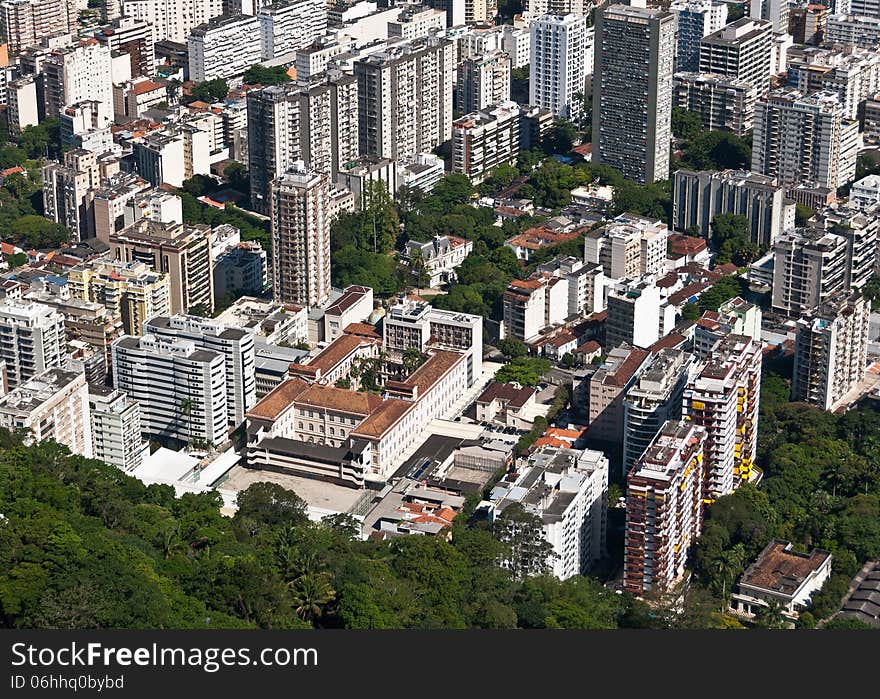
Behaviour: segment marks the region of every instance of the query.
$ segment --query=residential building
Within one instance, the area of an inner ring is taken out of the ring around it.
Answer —
[[[91,458],[93,454],[91,427],[89,415],[88,387],[85,374],[67,371],[57,368],[52,368],[34,375],[0,398],[0,427],[14,432],[18,430],[25,431],[27,441],[37,442],[47,440],[52,440],[69,448],[72,453]]]
[[[859,292],[842,291],[830,298],[813,312],[801,317],[797,322],[795,338],[794,366],[792,374],[791,396],[793,401],[809,402],[825,410],[833,410],[850,391],[856,388],[866,375],[871,305]]]
[[[211,249],[211,228],[206,225],[173,224],[143,219],[117,233],[111,234],[109,240],[111,258],[125,263],[137,261],[150,265],[155,272],[169,275],[170,309],[172,314],[183,313],[194,308],[201,308],[210,314],[213,309],[213,285]]]
[[[775,539],[764,548],[755,561],[751,563],[740,578],[731,597],[730,610],[751,620],[773,605],[777,605],[783,617],[790,621],[796,621],[802,613],[812,607],[812,597],[818,593],[832,574],[832,554],[824,549],[814,549],[809,553],[796,552],[791,542]]]
[[[770,23],[772,30],[775,34],[784,34],[788,32],[789,28],[789,9],[790,3],[786,0],[749,0],[749,7],[748,9],[750,17],[767,21]]]
[[[878,236],[880,236],[880,220],[870,213],[864,213],[848,206],[839,206],[835,209],[827,208],[810,220],[809,225],[818,228],[823,228],[846,239],[847,246],[844,288],[863,289],[874,275],[877,258]]]
[[[702,486],[706,464],[705,450],[707,439],[706,430],[689,422],[669,420],[664,425],[627,476],[627,498],[624,552],[624,590],[638,596],[666,591],[682,578],[690,549],[702,531],[703,517]]]
[[[623,402],[623,476],[627,475],[654,441],[663,426],[669,421],[677,421],[681,419],[683,393],[694,365],[694,355],[679,349],[663,348],[650,359],[650,363],[637,377],[625,395]]]
[[[671,133],[672,89],[676,21],[673,13],[657,8],[646,8],[644,0],[634,0],[632,5],[615,4],[596,11],[595,53],[593,87],[593,138],[592,163],[607,164],[618,169],[627,178],[643,184],[668,178]]]
[[[76,27],[76,16],[72,9],[72,5],[66,0],[7,0],[0,4],[0,25],[4,39],[8,46],[8,51],[13,54],[21,53],[25,48],[38,45],[42,37],[69,32]]]
[[[589,423],[588,434],[591,440],[621,445],[623,440],[624,414],[623,404],[626,394],[639,375],[650,363],[651,352],[623,344],[610,350],[605,360],[588,380],[588,391],[589,395],[588,410]]]
[[[210,171],[210,133],[183,123],[179,123],[160,131],[156,131],[134,141],[133,146],[139,175],[155,186],[168,185],[180,188],[184,181],[196,175],[207,175]]]
[[[473,249],[473,241],[451,235],[435,236],[431,241],[421,242],[410,239],[407,244],[404,254],[414,274],[419,275],[419,287],[437,288],[456,280],[456,268],[461,265]]]
[[[308,341],[308,315],[307,308],[290,304],[280,305],[275,302],[242,295],[230,307],[214,318],[215,322],[224,326],[246,330],[254,335],[256,341],[277,345],[285,344],[292,345]]]
[[[471,113],[460,118],[453,123],[453,152],[452,171],[466,175],[473,184],[478,184],[488,177],[494,168],[502,164],[509,164],[515,161],[518,155],[520,146],[520,110],[516,103],[508,101],[482,111]]]
[[[455,66],[453,41],[433,36],[391,44],[383,51],[373,53],[355,61],[354,68],[357,84],[359,125],[358,130],[360,153],[405,161],[419,153],[430,152],[451,137],[453,117],[453,101]]]
[[[724,1],[716,3],[711,0],[676,0],[668,7],[676,16],[677,25],[676,38],[675,72],[699,71],[700,42],[702,38],[723,28],[727,24],[728,6]]]
[[[251,185],[251,198],[255,211],[268,216],[271,208],[269,193],[271,180],[281,176],[299,160],[316,172],[327,174],[333,179],[336,173],[358,157],[358,83],[352,76],[340,75],[306,87],[296,84],[286,84],[249,91],[247,97],[247,127],[248,163]]]
[[[109,387],[90,384],[88,388],[88,402],[93,450],[93,457],[129,473],[141,466],[144,457],[149,455],[149,443],[143,440],[141,426],[141,410],[139,404],[131,400],[125,393]]]
[[[11,134],[18,135],[28,126],[36,126],[39,122],[39,115],[42,105],[38,99],[37,82],[34,75],[26,75],[7,84],[7,105],[6,116]]]
[[[435,309],[427,303],[405,300],[391,306],[383,320],[383,346],[390,354],[401,355],[406,349],[415,348],[424,353],[431,348],[455,351],[465,355],[467,386],[471,385],[482,376],[483,340],[483,316]]]
[[[478,57],[466,59],[459,65],[456,86],[455,101],[457,109],[465,114],[490,108],[490,106],[510,101],[511,62],[509,56],[503,51],[497,50]]]
[[[873,50],[880,41],[880,15],[870,16],[840,13],[828,16],[825,28],[824,42],[828,45],[847,45]]]
[[[543,535],[555,555],[548,563],[553,576],[563,580],[588,573],[599,559],[605,555],[605,539],[607,524],[608,459],[599,451],[543,447],[529,455],[526,465],[497,483],[489,495],[489,512],[491,521],[497,521],[507,507],[518,504],[527,512],[539,517],[542,523]]]
[[[880,204],[880,176],[876,175],[867,175],[867,176],[853,183],[849,195],[849,204],[864,212],[869,212]]]
[[[214,260],[213,276],[215,301],[219,301],[230,296],[234,298],[242,294],[261,295],[269,288],[267,254],[258,241],[247,241],[238,244],[224,252]]]
[[[774,260],[772,294],[772,307],[775,311],[793,317],[797,317],[808,313],[840,291],[845,290],[848,264],[848,243],[843,236],[821,229],[799,229],[788,230],[773,245]]]
[[[731,170],[717,171],[703,171],[677,170],[673,178],[673,230],[685,231],[698,225],[702,236],[710,237],[712,221],[718,214],[733,214],[745,216],[749,222],[752,241],[759,246],[770,245],[780,236],[784,228],[786,203],[785,190],[774,178],[748,171]]]
[[[446,11],[418,5],[404,7],[396,21],[388,21],[387,26],[389,38],[398,37],[406,39],[414,39],[423,37],[432,32],[446,30]]]
[[[703,496],[704,500],[710,501],[733,492],[741,483],[752,479],[756,453],[762,358],[761,343],[744,336],[731,334],[724,337],[713,350],[712,354],[700,364],[684,392],[683,411],[686,420],[706,430],[705,474]]]
[[[328,175],[309,170],[301,164],[289,170],[270,184],[271,208],[271,226],[273,238],[273,288],[276,301],[307,306],[321,305],[328,300],[330,289],[330,254],[329,179]]]
[[[229,426],[234,428],[243,422],[245,414],[256,402],[254,377],[254,335],[244,329],[229,327],[198,316],[177,314],[173,316],[158,316],[150,319],[143,325],[143,334],[153,336],[159,341],[171,341],[183,340],[191,342],[198,348],[222,355],[225,363],[226,402]]]
[[[407,187],[413,190],[417,189],[424,193],[429,193],[437,183],[443,179],[445,172],[445,164],[443,158],[430,153],[421,153],[416,155],[414,159],[409,162],[399,164],[396,173],[396,183],[395,192],[403,187]]]
[[[716,74],[738,79],[753,84],[759,98],[763,97],[770,88],[771,65],[773,46],[773,33],[772,24],[768,21],[747,17],[744,17],[701,39],[699,72]]]
[[[525,280],[512,279],[503,295],[504,313],[504,327],[505,335],[525,342],[537,336],[542,329],[547,326],[546,314],[547,280],[530,278]]]
[[[260,41],[260,21],[257,17],[248,15],[222,15],[192,29],[187,39],[190,80],[200,82],[220,78],[225,79],[236,78],[244,74],[251,65],[258,63],[262,60],[262,49]]]
[[[140,196],[151,189],[152,185],[144,179],[133,173],[123,173],[119,172],[109,177],[105,183],[94,192],[92,204],[94,218],[95,234],[98,240],[108,244],[112,233],[121,231],[126,225],[126,211],[130,203],[134,202]]]
[[[717,311],[705,311],[694,327],[693,346],[693,352],[700,361],[708,358],[718,341],[731,334],[747,336],[756,342],[761,344],[761,323],[762,315],[760,307],[738,296],[722,304]]]
[[[532,422],[529,411],[535,404],[536,389],[529,387],[523,387],[515,384],[492,381],[476,400],[476,419],[481,422],[488,423],[499,423],[507,427],[513,427],[519,429],[528,429],[526,425],[531,426]]]
[[[153,31],[153,26],[149,22],[125,16],[116,18],[109,24],[98,30],[94,35],[95,39],[110,48],[111,52],[120,51],[128,54],[130,58],[131,74],[132,78],[143,76],[153,76],[155,72],[155,57]]]
[[[197,442],[221,444],[228,439],[227,380],[224,354],[201,349],[191,340],[161,338],[148,334],[141,337],[124,336],[112,344],[113,387],[128,394],[131,400],[139,404],[141,411],[141,427],[144,434],[156,438],[172,439],[188,443]]]
[[[44,216],[67,227],[73,235],[74,240],[83,240],[93,236],[94,221],[91,209],[92,193],[101,183],[101,169],[96,154],[80,149],[75,149],[64,153],[64,165],[52,162],[43,167],[43,194]]]
[[[575,119],[580,115],[582,107],[575,94],[584,92],[585,76],[587,22],[585,17],[572,14],[548,15],[532,19],[530,26],[530,57],[529,104],[550,110],[557,117]]]
[[[310,45],[327,31],[327,4],[319,0],[282,0],[264,6],[258,10],[258,15],[262,57],[263,61],[285,57]]]
[[[858,122],[847,118],[842,104],[835,93],[822,92],[807,96],[790,88],[774,91],[765,99],[756,103],[751,170],[776,178],[781,185],[796,185],[807,181],[836,190],[854,179],[856,159],[858,151]],[[810,141],[812,147],[803,146]]]
[[[83,101],[94,101],[97,105],[96,121],[99,128],[109,126],[113,120],[113,102],[111,72],[111,49],[93,39],[86,39],[77,44],[53,51],[42,64],[45,105],[45,113],[49,116],[58,116],[66,106],[73,105]]]
[[[675,324],[675,307],[662,298],[660,289],[651,275],[637,281],[626,280],[609,287],[606,300],[607,308],[607,316],[605,332],[606,344],[612,347],[625,343],[644,348],[648,348],[661,338],[671,332]]]
[[[63,366],[65,359],[65,339],[64,316],[46,305],[26,300],[7,298],[0,301],[0,361],[5,362],[5,380],[7,385],[15,387],[51,369]]]
[[[880,87],[880,56],[870,50],[852,47],[836,47],[832,49],[803,48],[798,54],[788,56],[788,84],[806,95],[823,90],[837,95],[848,120],[857,120],[864,109],[864,103],[875,95]]]
[[[613,279],[636,279],[648,274],[665,273],[667,248],[668,228],[662,221],[626,213],[618,216],[611,222],[606,225],[587,232],[584,239],[584,262],[600,265],[606,277]]]
[[[186,44],[188,36],[193,29],[224,13],[224,0],[120,0],[122,15],[151,24],[153,28],[153,39],[156,43],[170,40],[179,44]]]
[[[712,130],[727,130],[742,136],[752,129],[757,91],[752,83],[733,77],[709,73],[692,73],[675,73],[674,78],[674,106],[698,114],[705,129]]]
[[[502,25],[502,50],[507,53],[511,61],[511,68],[520,68],[529,64],[530,60],[531,34],[529,27],[515,27],[511,25]]]
[[[92,262],[87,262],[75,267],[68,272],[68,284],[72,298],[98,303],[107,309],[112,316],[120,318],[123,325],[123,333],[131,335],[140,334],[145,321],[155,316],[171,314],[170,299],[170,278],[168,274],[155,272],[146,264],[137,260],[130,262],[113,261],[100,258]]]
[[[340,292],[332,292],[331,301],[324,310],[321,322],[321,332],[317,333],[321,339],[331,342],[338,338],[350,324],[366,321],[373,312],[374,308],[373,289],[357,285],[350,285]]]

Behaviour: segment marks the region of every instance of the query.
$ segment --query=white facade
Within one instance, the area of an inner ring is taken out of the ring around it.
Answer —
[[[581,113],[575,94],[584,92],[585,85],[586,18],[571,14],[563,16],[546,15],[530,22],[530,57],[529,104],[551,110],[556,117],[575,118]]]
[[[14,387],[50,369],[62,366],[65,356],[65,340],[64,318],[62,314],[45,305],[23,300],[5,299],[0,305],[0,361],[5,361],[6,374],[9,385]]]
[[[45,88],[46,114],[59,115],[65,107],[85,101],[97,102],[96,127],[102,128],[111,124],[113,120],[113,97],[111,71],[111,49],[93,39],[81,41],[78,45],[56,51],[43,63],[42,70],[44,76]]]
[[[89,387],[89,405],[94,458],[116,466],[125,472],[131,472],[141,465],[145,456],[149,455],[149,443],[143,440],[141,432],[140,407],[136,402],[130,400],[125,393],[112,389],[101,387]]]
[[[224,4],[222,0],[121,0],[123,16],[147,22],[153,25],[153,38],[155,42],[169,40],[180,43],[187,43],[187,37],[194,28],[224,13]]]
[[[876,175],[869,175],[853,183],[850,191],[849,202],[861,210],[866,212],[875,208],[880,202],[880,176]]]
[[[700,39],[723,28],[727,22],[728,10],[728,3],[709,0],[676,0],[668,7],[677,17],[675,72],[699,70]]]
[[[511,25],[504,25],[502,29],[502,49],[507,53],[510,58],[512,68],[519,68],[529,65],[530,60],[531,34],[530,29],[525,27],[515,27]]]
[[[197,27],[190,33],[187,41],[190,80],[201,82],[219,78],[228,79],[243,75],[251,66],[260,62],[262,58],[259,18],[251,16],[238,15],[229,17],[224,16]]]
[[[262,56],[263,61],[291,54],[299,49],[307,47],[316,39],[325,33],[327,28],[327,4],[321,0],[291,0],[263,7],[258,13]]]

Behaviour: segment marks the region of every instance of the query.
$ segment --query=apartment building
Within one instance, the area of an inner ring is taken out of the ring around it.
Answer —
[[[453,147],[452,171],[467,176],[473,184],[478,184],[488,177],[493,169],[499,165],[513,163],[518,156],[520,144],[520,109],[516,103],[507,101],[485,110],[465,115],[454,122],[452,131]]]
[[[716,3],[711,0],[676,0],[670,4],[669,9],[675,14],[677,23],[675,65],[675,72],[699,71],[700,41],[706,36],[720,30],[727,24],[728,6],[723,2]]]
[[[876,175],[867,175],[867,176],[853,183],[850,190],[848,204],[852,207],[866,213],[871,211],[880,204],[880,176]]]
[[[655,283],[655,278],[651,275],[635,280],[626,280],[612,285],[608,288],[606,297],[607,315],[605,330],[606,345],[612,347],[625,343],[647,348],[672,331],[675,325],[676,317],[676,308],[662,297],[661,290]]]
[[[700,43],[699,72],[717,74],[745,81],[753,85],[759,98],[764,96],[770,88],[770,81],[773,46],[773,35],[772,24],[765,20],[743,17],[703,38]]]
[[[142,464],[144,457],[149,455],[149,443],[143,439],[141,425],[141,410],[139,404],[131,400],[125,393],[109,387],[90,384],[88,388],[88,401],[94,458],[113,465],[126,472],[132,472]]]
[[[201,224],[195,225],[159,222],[147,219],[143,219],[109,236],[110,257],[123,263],[142,262],[150,266],[155,272],[169,275],[170,309],[172,314],[183,313],[192,308],[198,307],[211,312],[213,308],[213,284],[211,250],[211,227]]]
[[[51,162],[42,168],[43,180],[43,195],[44,213],[47,218],[68,228],[72,233],[74,240],[83,240],[94,235],[94,221],[91,207],[93,191],[101,184],[102,169],[95,154],[78,148],[64,153],[64,164]]]
[[[673,586],[684,574],[689,551],[702,531],[703,517],[702,484],[706,460],[704,453],[708,439],[706,430],[689,422],[670,420],[664,424],[648,448],[630,472],[627,479],[627,499],[624,556],[624,590],[638,596],[663,591]]]
[[[872,16],[855,14],[837,13],[827,17],[825,28],[824,42],[828,45],[843,45],[854,46],[871,50],[875,49],[880,41],[880,16],[876,15]]]
[[[586,233],[584,241],[584,262],[601,265],[606,278],[614,279],[636,279],[645,275],[665,272],[669,228],[662,221],[626,213],[618,216],[611,223]]]
[[[796,185],[808,181],[816,185],[835,189],[843,186],[854,179],[858,144],[858,122],[848,119],[837,94],[827,91],[805,96],[790,87],[771,92],[765,100],[756,103],[751,170],[776,178],[782,185]]]
[[[196,316],[179,314],[171,316],[159,316],[149,319],[143,326],[143,335],[151,335],[160,341],[171,341],[181,340],[192,342],[196,348],[223,355],[225,364],[226,402],[229,427],[236,427],[244,421],[245,413],[256,403],[254,370],[255,356],[254,335],[243,329],[230,327]]]
[[[131,78],[155,75],[155,56],[153,32],[153,27],[149,22],[129,17],[118,17],[97,31],[94,35],[96,40],[110,48],[111,52],[120,51],[128,54],[130,58]]]
[[[155,131],[137,139],[132,143],[139,175],[155,186],[168,185],[181,188],[184,181],[197,174],[206,175],[210,173],[210,133],[183,123],[179,123],[160,131]]]
[[[357,84],[359,123],[358,132],[360,153],[405,161],[419,153],[429,152],[452,137],[453,99],[455,70],[454,43],[448,39],[430,36],[425,38],[391,44],[385,50],[371,54],[355,61],[354,68]]]
[[[13,432],[20,430],[25,431],[27,441],[32,442],[51,440],[68,447],[72,453],[91,458],[93,454],[91,427],[89,415],[88,389],[85,374],[67,371],[57,368],[52,368],[34,375],[0,398],[0,427]]]
[[[833,209],[829,207],[810,220],[810,227],[822,228],[844,238],[847,244],[847,263],[845,272],[844,289],[863,289],[874,274],[877,260],[877,248],[880,235],[880,219],[869,213],[864,213],[847,205]]]
[[[147,22],[153,26],[153,42],[171,41],[180,44],[186,44],[188,36],[193,29],[224,13],[224,4],[222,0],[120,0],[122,15],[140,21]]]
[[[592,163],[607,164],[620,170],[626,178],[644,184],[668,178],[671,132],[672,88],[676,22],[674,13],[658,8],[646,8],[644,0],[634,0],[632,5],[615,4],[596,11],[595,52],[593,87]]]
[[[710,501],[731,493],[743,482],[751,479],[756,452],[762,357],[761,344],[746,336],[730,334],[724,337],[714,348],[711,356],[698,365],[695,375],[686,387],[683,398],[683,412],[685,419],[707,431],[703,499]]]
[[[728,170],[720,171],[693,171],[684,169],[676,171],[673,178],[673,229],[682,232],[699,225],[701,234],[706,237],[711,236],[711,223],[718,214],[733,214],[745,216],[749,222],[752,241],[760,246],[772,244],[782,233],[786,218],[786,202],[785,189],[772,177],[748,171]]]
[[[789,30],[789,11],[790,3],[786,0],[749,0],[748,7],[749,16],[753,18],[768,21],[774,34],[786,34]]]
[[[155,316],[170,315],[170,279],[168,275],[152,271],[151,267],[140,261],[122,262],[100,258],[94,261],[82,263],[68,271],[68,286],[72,298],[98,303],[107,309],[110,314],[121,319],[124,333],[131,335],[140,334],[145,321]]]
[[[4,39],[11,54],[18,54],[28,47],[38,45],[42,37],[68,32],[76,27],[76,16],[72,5],[66,0],[7,0],[0,4],[0,25]]]
[[[674,106],[696,113],[700,116],[703,127],[710,130],[727,130],[742,136],[752,128],[757,92],[753,84],[738,78],[709,73],[675,73],[674,78]]]
[[[331,342],[341,335],[350,324],[366,321],[374,311],[374,304],[373,289],[358,285],[351,285],[340,291],[335,289],[331,290],[331,301],[323,310],[323,316],[320,320],[320,329],[316,328],[315,341],[324,340]]]
[[[650,358],[650,363],[637,377],[625,395],[623,402],[623,471],[624,477],[634,467],[667,421],[677,421],[681,419],[683,391],[688,382],[695,360],[692,354],[679,349],[663,348]]]
[[[473,384],[482,375],[483,335],[483,320],[481,316],[435,309],[426,303],[404,300],[391,307],[383,320],[383,346],[389,353],[401,355],[406,349],[415,348],[424,353],[432,347],[460,352],[466,356],[468,386]]]
[[[236,78],[243,75],[250,66],[262,60],[262,48],[260,40],[260,21],[257,17],[249,15],[222,15],[192,29],[187,40],[189,76],[191,80],[198,82],[220,78],[225,79]]]
[[[761,343],[761,325],[762,315],[760,307],[738,296],[722,304],[717,311],[705,311],[694,327],[693,346],[693,352],[700,361],[708,358],[718,341],[731,334],[747,336],[756,342]]]
[[[546,319],[547,280],[530,278],[525,280],[512,280],[503,294],[504,314],[504,327],[505,335],[525,342],[536,337],[547,324]]]
[[[505,52],[496,50],[478,57],[465,59],[458,67],[455,96],[455,102],[457,110],[466,114],[472,112],[488,109],[492,106],[511,101],[511,60]]]
[[[840,404],[841,400],[863,380],[867,372],[871,304],[858,292],[841,291],[830,298],[813,312],[803,316],[797,321],[791,395],[792,400],[811,403],[825,410],[832,410]]]
[[[398,37],[405,39],[414,39],[422,37],[436,31],[443,31],[446,27],[446,10],[415,5],[413,6],[405,6],[396,20],[387,22],[387,29],[389,38]]]
[[[258,12],[259,29],[262,59],[266,61],[291,55],[299,49],[307,47],[326,32],[328,24],[327,4],[319,0],[283,0],[261,7]]]
[[[326,302],[330,292],[330,245],[329,176],[306,168],[301,165],[290,170],[271,183],[270,194],[272,202],[271,227],[273,238],[273,287],[276,301],[307,306],[317,306]]]
[[[555,117],[574,119],[580,115],[581,107],[575,94],[584,92],[585,80],[587,22],[585,17],[573,14],[557,15],[549,14],[533,19],[530,24],[530,57],[529,104],[551,110]]]
[[[874,96],[880,88],[880,57],[874,51],[852,47],[836,47],[832,49],[819,49],[810,47],[802,49],[798,54],[788,56],[788,83],[806,95],[822,90],[837,94],[846,118],[850,120],[858,119],[866,101]]]
[[[626,394],[639,375],[650,363],[650,352],[627,345],[621,345],[610,350],[604,362],[588,380],[589,405],[588,410],[589,423],[588,435],[591,440],[621,445],[623,440],[624,412],[623,404]]]
[[[773,275],[772,307],[775,311],[793,317],[797,317],[809,312],[838,292],[846,288],[848,261],[848,245],[845,238],[829,231],[818,229],[798,229],[787,230],[773,245],[774,262]]]
[[[168,438],[187,443],[198,442],[221,444],[228,439],[227,380],[224,354],[201,349],[191,340],[159,338],[148,334],[141,337],[124,336],[116,341],[111,348],[113,366],[113,386],[128,395],[141,408],[141,428],[144,434],[157,438]]]
[[[18,135],[28,126],[36,126],[39,122],[39,112],[42,105],[38,102],[37,83],[35,75],[26,75],[7,84],[7,111],[6,116],[11,134]]]
[[[511,68],[519,68],[529,64],[530,60],[531,40],[531,33],[529,27],[515,27],[511,25],[502,25],[502,42],[501,47],[504,52],[507,53],[511,61]]]
[[[268,216],[272,205],[269,196],[270,183],[300,160],[316,172],[327,174],[332,178],[359,155],[358,118],[358,85],[355,77],[340,74],[329,77],[322,82],[305,87],[295,84],[285,84],[248,92],[247,103],[248,162],[251,185],[251,197],[255,210]]]
[[[0,361],[5,362],[6,385],[15,387],[51,369],[63,366],[66,358],[64,315],[45,305],[27,300],[7,298],[0,301]]]
[[[541,520],[543,537],[550,545],[555,556],[548,562],[551,573],[561,580],[588,573],[605,553],[605,541],[607,522],[608,459],[601,452],[543,446],[528,456],[527,463],[494,486],[489,497],[489,521],[496,521],[510,505],[518,505]]]
[[[97,127],[102,128],[110,125],[113,120],[113,102],[111,68],[111,49],[93,39],[86,39],[74,45],[54,50],[43,63],[41,68],[43,83],[46,115],[59,116],[65,107],[85,101],[94,101],[97,107],[95,118]]]

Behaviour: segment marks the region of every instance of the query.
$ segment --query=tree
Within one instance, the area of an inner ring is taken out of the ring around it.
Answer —
[[[805,226],[810,218],[811,218],[816,214],[816,210],[800,203],[796,203],[795,208],[795,222],[796,226]]]
[[[315,623],[322,616],[325,606],[334,600],[336,594],[330,585],[328,572],[306,574],[293,581],[290,585],[291,594],[297,615],[302,619],[310,623]]]
[[[509,360],[511,360],[526,356],[528,352],[526,345],[521,341],[512,337],[501,339],[497,344],[498,350]]]
[[[224,171],[224,175],[231,187],[243,193],[248,194],[250,189],[250,182],[247,169],[242,163],[235,161],[230,164]]]
[[[700,318],[701,312],[697,304],[693,303],[686,303],[682,308],[682,320],[686,322],[693,322]]]
[[[56,248],[62,243],[70,240],[70,231],[62,225],[50,221],[42,216],[34,215],[24,215],[12,221],[8,231],[4,236],[5,241],[27,248]]]
[[[677,138],[687,139],[691,139],[698,135],[703,129],[702,120],[699,114],[679,107],[674,107],[672,111],[671,127],[673,135]]]
[[[711,240],[717,251],[716,261],[720,263],[733,262],[739,266],[747,265],[761,254],[761,248],[751,240],[751,225],[747,217],[739,214],[718,214],[713,218],[711,226]]]
[[[229,91],[227,82],[221,78],[217,78],[199,83],[193,86],[190,92],[190,96],[194,100],[204,101],[210,103],[219,101],[225,99]]]
[[[783,614],[782,608],[779,602],[775,600],[771,600],[766,606],[762,606],[758,611],[756,616],[756,620],[759,626],[766,629],[783,629],[788,627],[789,622]]]
[[[572,368],[575,364],[575,360],[574,355],[570,352],[566,352],[560,360],[563,366],[567,368]]]
[[[549,572],[551,560],[555,555],[552,547],[545,539],[543,533],[543,525],[539,517],[526,511],[519,503],[514,503],[503,510],[501,514],[494,522],[493,531],[496,538],[507,547],[502,556],[502,565],[510,570],[514,580],[523,580],[529,577],[543,575]]]
[[[425,362],[426,356],[418,348],[412,347],[407,349],[403,352],[402,361],[402,368],[405,375],[409,376]]]
[[[10,269],[14,269],[21,266],[27,264],[28,259],[26,254],[22,253],[15,253],[6,257],[7,265],[8,263]]]
[[[244,73],[243,80],[244,84],[253,85],[271,86],[289,82],[292,80],[284,66],[277,66],[269,67],[258,64],[254,64]]]
[[[557,154],[566,155],[571,151],[578,137],[577,131],[574,125],[570,121],[562,119],[556,119],[543,140],[542,145],[545,151],[549,155]]]
[[[691,168],[701,170],[748,169],[751,163],[751,147],[748,140],[738,137],[735,133],[724,131],[702,131],[692,138],[685,148],[684,163]]]
[[[237,495],[237,506],[236,519],[249,519],[268,525],[295,525],[304,523],[307,519],[305,502],[294,492],[274,483],[266,482],[258,482],[251,485]]]
[[[548,360],[540,358],[533,358],[519,357],[499,369],[495,376],[495,380],[506,383],[516,382],[523,386],[535,386],[540,382],[543,375],[550,371],[552,365]]]

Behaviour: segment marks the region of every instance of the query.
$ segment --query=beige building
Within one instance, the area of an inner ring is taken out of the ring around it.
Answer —
[[[138,261],[126,262],[101,259],[74,267],[67,276],[72,297],[98,303],[122,320],[125,335],[141,335],[143,323],[153,317],[161,315],[170,315],[171,288],[169,275],[155,272],[145,263]]]
[[[68,447],[73,453],[91,457],[93,452],[89,406],[88,385],[84,374],[65,371],[55,367],[25,382],[0,399],[0,426],[11,431],[27,429],[29,438],[34,441],[53,440]]]
[[[611,349],[605,361],[589,380],[589,420],[588,435],[591,440],[622,444],[624,421],[624,398],[628,389],[634,382],[641,371],[648,366],[650,355],[648,351],[625,345]]]
[[[127,263],[139,261],[150,265],[154,271],[169,277],[170,289],[170,309],[172,314],[185,313],[198,306],[210,314],[214,307],[213,281],[211,251],[211,228],[203,224],[172,224],[143,219],[110,236],[110,254],[113,259]]]

